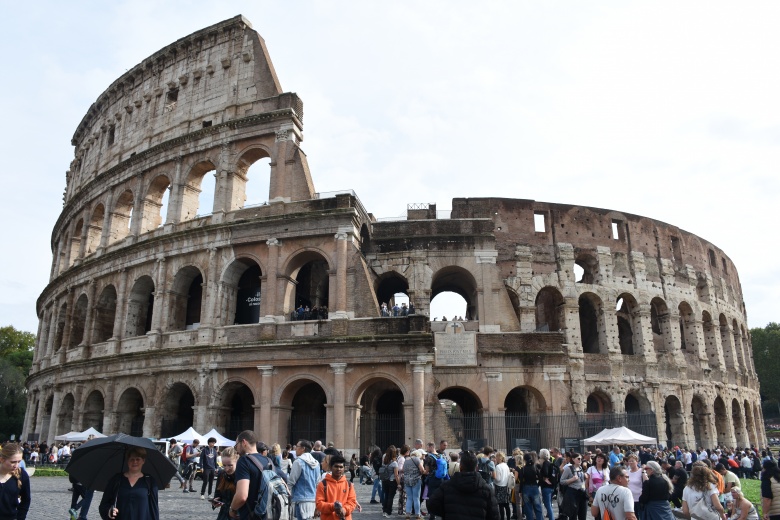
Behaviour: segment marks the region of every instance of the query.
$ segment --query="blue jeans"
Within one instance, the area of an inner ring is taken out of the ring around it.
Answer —
[[[414,486],[405,485],[406,497],[405,513],[411,515],[420,515],[420,500],[422,481],[420,478]]]
[[[94,493],[94,490],[90,489],[87,489],[84,494],[84,498],[83,498],[79,507],[80,514],[79,515],[79,520],[86,520],[90,508]]]
[[[547,512],[548,520],[554,520],[554,517],[552,507],[552,495],[555,489],[546,487],[542,487],[541,490],[543,504]]]
[[[371,497],[371,501],[374,501],[378,491],[379,501],[380,503],[384,503],[384,493],[381,484],[381,479],[376,475],[373,485]]]
[[[524,512],[526,516],[526,520],[534,520],[534,514],[536,520],[544,520],[543,516],[541,498],[539,486],[533,485],[523,485],[522,490]]]

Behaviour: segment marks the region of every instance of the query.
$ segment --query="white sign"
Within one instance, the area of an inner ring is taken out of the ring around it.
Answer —
[[[435,366],[477,366],[476,332],[464,332],[457,333],[434,333],[435,357]]]

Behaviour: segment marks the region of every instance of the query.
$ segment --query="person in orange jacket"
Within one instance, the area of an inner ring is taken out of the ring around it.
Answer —
[[[358,506],[354,487],[344,476],[346,461],[341,455],[332,455],[329,462],[331,473],[325,475],[322,481],[318,484],[316,494],[316,510],[320,512],[321,520],[350,520],[352,511]]]

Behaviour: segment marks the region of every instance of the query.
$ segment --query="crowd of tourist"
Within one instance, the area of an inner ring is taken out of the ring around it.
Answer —
[[[291,314],[291,321],[316,320],[328,320],[328,306],[315,306],[310,308],[308,305],[299,305]]]

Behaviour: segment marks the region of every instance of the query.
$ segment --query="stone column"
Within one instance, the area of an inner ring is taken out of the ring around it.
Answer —
[[[108,435],[116,433],[115,429],[116,421],[118,415],[114,401],[114,384],[108,384],[106,388],[106,394],[104,399],[103,418],[103,425],[101,433]]]
[[[38,396],[38,391],[29,392],[27,396],[27,400],[25,417],[20,439],[18,440],[22,441],[26,440],[30,430],[34,427],[33,423],[35,419],[34,414],[34,404]]]
[[[274,367],[270,365],[258,365],[257,368],[261,373],[260,419],[258,423],[256,420],[256,432],[259,434],[259,438],[265,442],[271,441],[271,412],[272,390],[272,382]],[[257,428],[259,423],[259,431]]]
[[[335,290],[336,302],[335,309],[329,313],[331,318],[336,319],[344,319],[348,318],[347,309],[347,249],[352,233],[352,228],[339,228],[339,230],[334,236],[336,243],[336,292]]]
[[[207,272],[207,277],[205,281],[205,292],[206,299],[205,312],[201,319],[201,328],[208,326],[213,326],[216,306],[219,301],[219,296],[217,286],[217,254],[218,250],[215,246],[209,249],[209,260]]]
[[[66,316],[60,351],[60,363],[65,363],[65,353],[70,343],[70,336],[72,328],[74,300],[74,292],[72,287],[68,287],[67,297]]]
[[[167,331],[167,320],[164,320],[167,316],[165,292],[166,259],[163,257],[157,259],[157,270],[155,283],[154,300],[154,304],[151,328],[151,333],[160,333],[164,326]]]
[[[486,372],[485,377],[487,382],[488,398],[488,403],[487,410],[489,414],[499,414],[499,408],[503,406],[503,403],[499,403],[498,390],[498,385],[502,380],[502,373],[497,371],[498,372]]]
[[[50,446],[54,441],[54,437],[58,435],[57,429],[59,428],[59,409],[62,392],[60,388],[55,386],[53,396],[53,401],[49,429],[46,442]]]
[[[38,397],[38,402],[37,413],[34,420],[33,429],[32,433],[36,433],[36,431],[42,435],[43,431],[43,418],[45,406],[45,402],[46,398],[45,392],[39,392]]]
[[[126,303],[127,283],[128,273],[126,269],[121,269],[119,284],[117,291],[116,309],[112,336],[111,340],[115,343],[124,336],[126,324]],[[116,348],[114,344],[114,349]]]
[[[498,307],[496,295],[493,288],[494,270],[496,265],[497,251],[483,250],[475,251],[476,261],[479,270],[480,276],[477,281],[478,301],[477,311],[478,315],[480,331],[491,332],[500,332],[500,326],[498,323]],[[471,319],[475,319],[472,315]]]
[[[261,280],[261,322],[275,322],[274,316],[285,314],[277,307],[278,279],[278,261],[281,250],[281,242],[275,238],[270,238],[265,242],[268,247],[267,258],[267,271],[264,275],[265,280]]]
[[[98,252],[107,247],[111,232],[111,219],[113,204],[113,200],[114,196],[112,191],[109,191],[104,210],[104,214],[99,245],[97,249]]]
[[[85,429],[83,426],[83,418],[84,408],[82,398],[83,400],[84,384],[78,384],[75,389],[74,394],[74,406],[72,422],[72,430],[80,431]]]
[[[425,419],[425,372],[428,362],[424,361],[410,361],[413,379],[413,438],[426,438]]]
[[[78,259],[82,259],[85,255],[86,243],[87,245],[91,217],[88,213],[83,219],[83,223],[81,233],[81,238],[79,246]]]
[[[85,320],[82,345],[87,346],[92,345],[93,325],[95,310],[96,286],[95,280],[91,278],[88,282],[87,294],[88,296],[88,305]],[[88,348],[82,354],[83,358],[88,358]]]
[[[347,363],[331,363],[330,365],[334,374],[334,397],[333,414],[334,418],[333,425],[333,439],[337,449],[343,450],[345,446],[345,375]]]
[[[142,431],[144,437],[155,437],[155,425],[156,421],[155,406],[147,406],[142,409],[144,416],[143,427]]]

